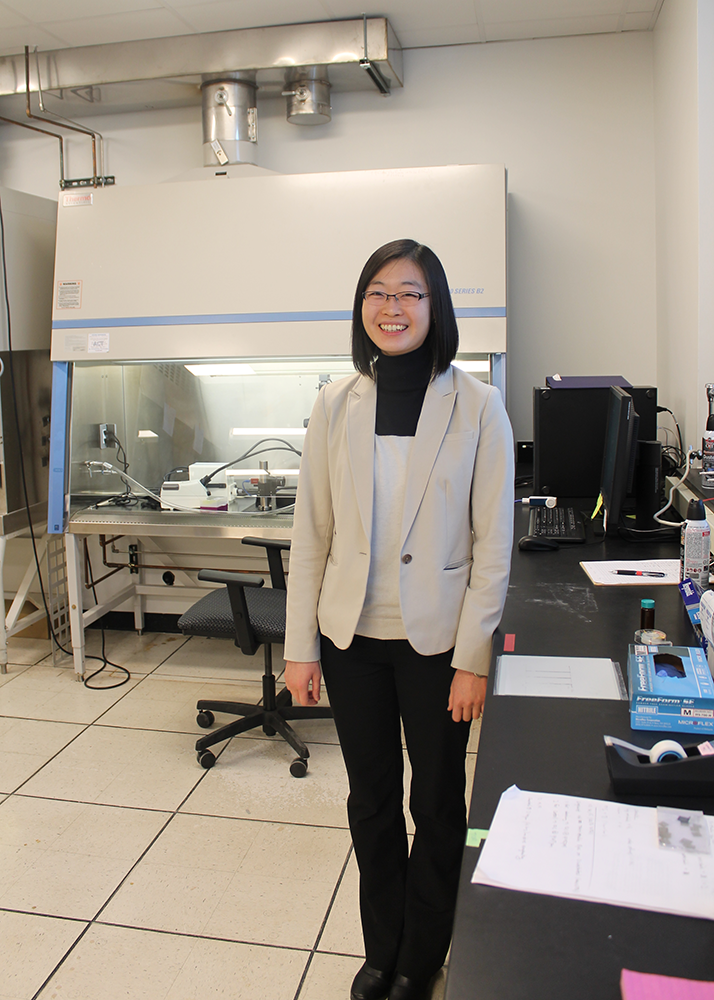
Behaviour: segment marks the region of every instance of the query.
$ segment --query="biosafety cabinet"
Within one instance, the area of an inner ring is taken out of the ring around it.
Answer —
[[[194,524],[229,527],[252,517],[256,526],[277,523],[283,532],[299,472],[299,457],[307,419],[320,385],[353,372],[350,357],[350,318],[355,285],[364,262],[379,245],[405,236],[429,245],[441,259],[449,277],[460,334],[459,363],[504,390],[506,338],[506,178],[504,166],[453,166],[281,176],[252,167],[248,176],[65,193],[60,196],[52,321],[53,403],[50,475],[49,531],[87,530],[110,517],[112,525],[148,520],[162,533]]]
[[[442,260],[449,278],[460,332],[459,364],[505,391],[506,313],[506,178],[503,166],[441,167],[281,176],[249,166],[243,176],[149,186],[73,191],[60,195],[53,301],[52,346],[53,377],[48,526],[51,533],[64,533],[75,671],[84,672],[83,627],[114,607],[133,608],[136,627],[142,629],[144,611],[183,612],[200,594],[194,570],[238,565],[250,572],[250,556],[239,540],[247,535],[289,538],[305,428],[317,394],[323,384],[351,374],[350,325],[354,290],[363,265],[376,247],[405,236],[429,245]],[[119,573],[84,610],[84,596],[99,582]]]

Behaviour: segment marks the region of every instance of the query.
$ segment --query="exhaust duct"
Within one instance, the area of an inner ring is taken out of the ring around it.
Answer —
[[[25,110],[30,116],[30,95],[37,92],[46,122],[92,136],[94,167],[93,177],[69,182],[60,167],[60,187],[112,184],[115,178],[100,176],[103,172],[96,160],[96,134],[86,126],[73,123],[72,118],[84,119],[95,114],[122,113],[203,105],[203,167],[228,168],[232,165],[257,164],[257,91],[263,97],[286,97],[288,123],[307,125],[325,124],[331,120],[330,94],[369,90],[387,96],[393,87],[402,87],[402,50],[386,17],[364,18],[359,20],[283,25],[34,52],[34,75],[30,71],[29,53],[0,57],[0,122],[30,127],[20,119]],[[60,141],[60,158],[64,156],[61,133],[47,132]]]
[[[326,67],[314,66],[302,69],[291,69],[286,75],[286,88],[281,95],[287,98],[287,122],[299,125],[319,125],[331,122],[330,86]]]
[[[329,121],[330,94],[360,91],[384,93],[403,85],[402,49],[386,17],[274,26],[41,51],[33,57],[35,71],[30,80],[30,92],[41,89],[47,107],[67,117],[84,119],[92,115],[195,106],[205,100],[204,82],[239,81],[256,84],[260,98],[274,98],[290,90],[288,113],[290,120],[309,122],[314,115],[321,121]],[[0,114],[23,117],[26,100],[25,65],[23,55],[0,56]],[[216,123],[233,110],[231,87],[226,86],[229,96],[225,105],[216,109]],[[231,141],[248,142],[253,140],[233,137]]]
[[[256,164],[257,127],[256,86],[254,73],[243,74],[237,73],[205,78],[201,84],[203,125],[203,166],[209,166],[245,163]]]

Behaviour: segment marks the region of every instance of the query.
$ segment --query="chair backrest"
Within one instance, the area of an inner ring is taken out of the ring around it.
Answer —
[[[286,582],[281,553],[290,549],[290,540],[262,538],[251,536],[247,536],[241,539],[242,544],[265,547],[271,580],[272,589],[286,590]]]

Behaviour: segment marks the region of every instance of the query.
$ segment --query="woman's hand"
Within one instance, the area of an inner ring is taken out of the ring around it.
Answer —
[[[452,713],[452,717],[455,722],[466,721],[480,718],[485,700],[487,685],[487,677],[478,676],[468,671],[456,669],[454,673],[447,710]]]
[[[286,661],[284,677],[286,685],[291,694],[301,706],[308,707],[317,705],[320,698],[321,668],[318,661],[304,662]]]

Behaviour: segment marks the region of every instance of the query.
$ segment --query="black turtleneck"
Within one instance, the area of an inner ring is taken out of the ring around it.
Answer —
[[[432,361],[430,348],[424,343],[414,351],[396,356],[390,356],[380,352],[375,364],[377,395],[375,434],[414,437],[425,393],[432,375]]]

